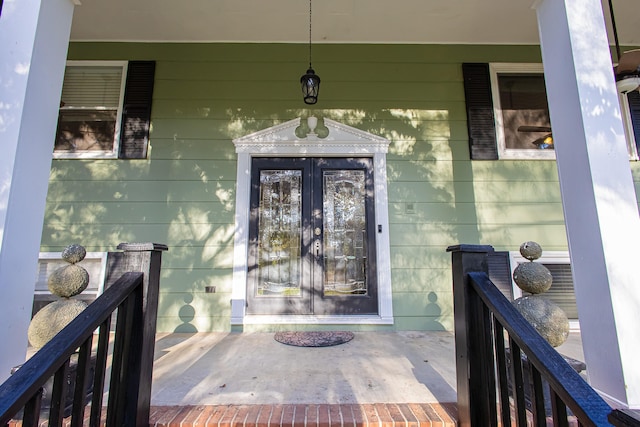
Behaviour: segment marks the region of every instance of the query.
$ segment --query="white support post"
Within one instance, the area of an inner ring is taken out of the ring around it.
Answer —
[[[0,19],[0,84],[2,91],[0,102],[0,140],[3,146],[0,161],[0,340],[2,347],[0,354],[0,382],[9,377],[11,367],[24,362],[27,348],[27,330],[31,314],[48,185],[60,97],[74,6],[70,0],[22,0],[4,2]]]
[[[545,75],[563,204],[587,371],[591,385],[613,404],[640,409],[640,365],[637,360],[640,349],[637,328],[640,305],[640,280],[637,273],[637,246],[640,241],[640,221],[620,112],[601,2],[597,0],[539,0],[536,5]]]

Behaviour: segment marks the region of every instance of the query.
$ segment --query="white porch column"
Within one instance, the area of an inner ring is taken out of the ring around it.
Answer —
[[[71,0],[4,0],[0,20],[0,139],[3,143],[0,158],[0,341],[2,349],[0,353],[0,382],[8,377],[11,367],[24,362],[27,346],[27,330],[30,319],[36,275],[37,262],[43,225],[45,206],[59,103],[74,6]]]
[[[600,0],[539,0],[536,5],[547,89],[560,184],[587,370],[591,385],[606,397],[633,408],[640,408],[640,365],[637,361],[640,347],[637,330],[640,310],[640,278],[637,274],[640,221],[624,135],[602,8]]]

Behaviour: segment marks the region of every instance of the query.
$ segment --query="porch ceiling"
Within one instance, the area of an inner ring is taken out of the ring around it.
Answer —
[[[308,37],[308,0],[126,0],[81,0],[81,5],[76,7],[70,39],[77,41],[149,41],[188,42],[262,42],[307,43]],[[314,0],[313,5],[313,43],[413,43],[538,44],[537,22],[532,0]],[[638,0],[614,0],[616,19],[621,45],[640,45],[640,15],[638,11]],[[608,20],[608,2],[604,0],[605,12]]]

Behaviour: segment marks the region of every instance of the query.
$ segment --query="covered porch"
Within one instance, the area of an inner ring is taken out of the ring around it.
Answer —
[[[222,419],[245,425],[291,425],[291,420],[306,421],[306,425],[377,425],[391,423],[398,425],[453,425],[457,419],[454,336],[452,332],[354,332],[353,340],[339,345],[326,347],[299,347],[282,344],[274,339],[274,332],[235,333],[157,334],[151,402],[150,424],[159,426],[178,425],[218,425]],[[572,332],[568,340],[557,349],[561,354],[583,361],[580,332]]]
[[[488,54],[481,55],[472,45],[483,43],[487,53],[499,45],[521,46],[526,45],[539,45],[544,69],[555,139],[558,143],[557,164],[561,193],[559,197],[564,215],[575,282],[584,284],[577,293],[579,306],[584,314],[581,319],[587,362],[593,369],[592,385],[624,406],[637,407],[640,401],[639,381],[640,373],[635,362],[638,347],[635,326],[632,321],[639,305],[634,266],[636,257],[634,249],[640,234],[634,183],[628,167],[629,159],[624,134],[610,55],[611,45],[607,38],[606,4],[596,0],[584,2],[547,0],[519,2],[497,0],[483,3],[481,8],[476,2],[452,2],[446,7],[429,5],[426,9],[417,7],[421,2],[408,1],[399,6],[378,2],[375,7],[368,3],[353,2],[320,3],[314,11],[314,43],[355,45],[364,57],[371,50],[356,45],[393,44],[433,44],[442,49],[440,55],[450,61],[450,49],[460,43],[472,46],[462,58],[454,61],[458,71],[462,62],[485,61]],[[29,319],[33,290],[28,284],[32,282],[34,268],[42,240],[46,200],[51,168],[51,143],[55,131],[65,64],[70,43],[80,49],[85,46],[95,54],[95,49],[88,42],[103,43],[105,50],[102,60],[122,54],[123,46],[135,40],[148,43],[138,48],[153,59],[164,60],[165,70],[182,68],[182,64],[174,59],[190,55],[181,48],[183,42],[202,43],[277,43],[311,45],[310,15],[307,2],[226,2],[200,3],[189,7],[175,3],[152,4],[100,2],[83,4],[77,0],[58,0],[49,2],[33,1],[23,3],[8,1],[1,3],[0,39],[4,42],[0,57],[7,58],[0,79],[13,84],[7,86],[2,119],[7,125],[0,128],[7,150],[0,160],[0,233],[2,240],[0,248],[0,288],[6,296],[3,300],[0,321],[0,341],[17,343],[4,349],[0,359],[0,377],[8,375],[9,368],[22,361],[27,347],[25,333]],[[276,344],[270,341],[268,335],[245,334],[249,344],[244,351],[231,352],[239,357],[224,359],[224,367],[215,359],[207,363],[203,355],[218,355],[217,350],[241,336],[227,333],[219,339],[214,338],[204,347],[193,338],[174,343],[173,336],[158,339],[159,345],[166,343],[167,347],[157,350],[158,372],[166,371],[166,384],[173,386],[178,384],[172,374],[181,370],[180,362],[189,367],[182,370],[182,379],[186,380],[193,367],[205,366],[194,374],[193,383],[184,385],[194,387],[199,384],[206,388],[214,389],[221,395],[235,389],[231,381],[219,382],[217,376],[211,375],[211,365],[223,373],[233,365],[240,367],[241,356],[250,354],[256,357],[265,357],[264,349]],[[448,85],[452,93],[442,95],[438,90],[448,86],[436,78],[422,91],[416,90],[414,74],[408,69],[403,88],[407,88],[405,93],[398,94],[396,89],[379,80],[369,81],[371,87],[390,88],[388,92],[378,95],[382,98],[381,106],[370,107],[378,100],[371,98],[369,90],[361,89],[343,100],[339,95],[348,91],[353,82],[342,75],[342,66],[337,66],[333,86],[328,78],[323,81],[323,93],[334,102],[325,108],[336,113],[352,108],[357,112],[364,111],[363,116],[370,117],[372,111],[394,109],[395,103],[403,104],[401,97],[427,98],[440,108],[443,100],[455,100],[462,106],[463,86],[462,78]],[[453,147],[458,150],[456,156],[438,158],[434,165],[449,165],[451,170],[451,186],[457,191],[472,188],[467,199],[452,198],[449,202],[455,214],[469,207],[472,218],[463,218],[451,228],[455,230],[470,225],[474,230],[473,243],[492,243],[489,231],[496,224],[492,221],[484,222],[476,216],[482,210],[476,205],[475,176],[461,174],[459,166],[470,163],[466,149],[466,135],[455,135]],[[149,158],[149,164],[158,165],[178,164],[189,144],[176,137],[183,130],[191,130],[195,118],[183,120],[181,108],[176,107],[166,118],[156,112],[154,125],[156,129],[156,156],[164,142],[166,159]],[[398,357],[419,390],[406,395],[416,399],[424,394],[442,403],[448,403],[438,395],[449,390],[447,376],[424,360],[431,360],[432,356],[428,354],[416,358]],[[281,93],[261,92],[267,86],[271,91],[284,86],[278,77],[271,77],[270,84],[260,84],[260,90],[255,90],[256,85],[253,72],[242,87],[251,97],[246,100],[250,105],[279,100],[279,104],[272,110],[267,108],[263,118],[280,123],[290,112],[300,108],[301,100],[294,102]],[[230,220],[229,235],[236,235],[241,228],[234,226],[232,211],[240,209],[227,199],[237,183],[232,179],[211,180],[204,174],[194,181],[222,186],[214,191],[223,201],[224,217]],[[635,5],[630,1],[620,1],[618,10],[620,34],[624,36],[623,45],[638,45]],[[356,341],[329,350],[344,353],[349,362],[358,362],[360,354],[367,354],[362,360],[376,359],[376,354],[367,352],[381,349],[386,343],[379,339],[350,355],[345,349],[360,342]],[[447,127],[442,133],[447,135],[446,143],[420,135],[429,146],[442,147],[449,143],[449,124],[464,134],[465,120],[462,112],[457,119],[447,119]],[[354,390],[366,390],[369,394],[369,383],[357,374],[353,380],[345,381],[352,388],[350,398],[360,404],[369,404]],[[319,368],[321,374],[318,382],[310,381],[305,373],[297,373],[294,378],[313,392],[323,392],[321,380],[333,377]],[[394,261],[397,273],[401,270],[409,252],[416,252],[415,261],[422,261],[426,256],[410,247],[405,251],[397,244]],[[417,373],[422,363],[433,370],[435,384],[442,384],[442,390],[428,388]],[[180,87],[175,89],[175,93],[185,93],[181,86],[189,87],[193,79],[190,75],[182,75],[176,80],[167,73],[164,78],[165,88],[177,81]],[[145,197],[153,185],[158,183],[157,175],[141,172],[140,188]],[[141,234],[121,229],[113,233],[101,232],[94,236],[93,246],[107,234],[141,239]],[[529,61],[530,56],[521,57],[523,49],[514,49],[514,53],[504,57],[497,55],[492,61]],[[398,202],[398,218],[404,218],[413,211],[412,198]],[[192,141],[208,149],[210,134],[202,132],[191,136]],[[418,192],[425,187],[425,183],[436,182],[443,176],[439,173],[427,176],[415,185]],[[288,377],[286,372],[274,374],[274,378],[287,379],[283,384],[285,390],[292,389],[293,375]],[[229,131],[240,122],[253,122],[255,114],[251,113],[233,121],[229,120]],[[415,229],[430,230],[433,225],[439,226],[438,217],[427,215],[423,222],[429,226]],[[219,293],[220,308],[233,296],[235,289]],[[283,366],[290,369],[308,359],[287,353],[293,363]],[[396,160],[412,165],[415,160],[423,160],[413,153]],[[102,178],[116,176],[105,172],[124,169],[121,163],[102,170]],[[221,150],[207,160],[212,164],[219,164],[223,159]],[[197,70],[203,55],[190,53],[196,58],[191,58],[193,69]],[[176,288],[166,297],[181,297],[181,293],[192,289]],[[262,378],[257,372],[239,390],[251,390],[253,377]],[[271,366],[261,366],[255,360],[247,365],[267,372]],[[196,355],[184,360],[182,355],[190,354],[189,345],[192,341]],[[414,300],[410,292],[405,292],[403,301],[410,305]],[[324,366],[326,358],[313,359],[315,368]],[[256,337],[265,339],[264,348],[249,340]],[[113,191],[111,202],[124,197],[121,191]],[[220,99],[228,101],[227,97],[238,95],[233,88],[230,95],[223,91]],[[165,107],[174,108],[174,98],[165,99]],[[349,369],[349,373],[365,372],[360,365]],[[290,56],[279,53],[284,64],[293,61]],[[168,195],[169,189],[162,187],[153,194]],[[200,231],[211,223],[194,221]],[[454,243],[460,239],[448,237],[441,246]],[[400,189],[413,185],[409,179],[396,187]],[[228,142],[232,132],[227,132],[219,141]],[[393,64],[397,53],[387,55],[387,61]],[[132,217],[140,218],[138,206],[134,206]],[[157,391],[163,380],[158,377],[154,380]],[[439,62],[429,57],[433,62],[431,69],[438,69]],[[381,227],[379,232],[388,237],[389,230]],[[167,226],[158,227],[153,221],[150,228],[171,229]],[[388,390],[383,393],[388,400],[394,393]],[[274,389],[273,384],[265,384],[262,390]],[[184,258],[190,262],[193,258],[193,254],[187,253]],[[399,339],[397,334],[409,334],[389,332],[389,336]],[[433,252],[443,253],[443,247],[436,247]],[[387,122],[381,118],[381,128],[386,128]],[[206,119],[209,110],[205,108],[197,112],[204,112]],[[390,129],[389,134],[401,134],[395,129]],[[449,347],[449,364],[454,362]],[[175,56],[166,56],[170,50],[175,50]],[[163,175],[169,167],[155,172]],[[183,243],[181,248],[191,248],[191,244]],[[336,61],[335,57],[327,57],[326,62]],[[199,85],[191,90],[197,94],[200,90]],[[314,356],[323,355],[323,350],[314,352]],[[246,56],[240,55],[239,62],[246,61]],[[254,372],[245,366],[243,373]],[[431,125],[428,120],[424,120],[426,129]],[[187,270],[181,264],[175,270]],[[361,74],[357,74],[355,79],[359,84]],[[532,229],[538,227],[538,222],[530,225]],[[460,140],[465,151],[461,155]],[[211,217],[220,218],[221,211]],[[174,241],[167,241],[170,246],[175,247]],[[172,407],[168,399],[164,407]],[[226,261],[224,254],[217,260]],[[233,107],[221,106],[233,112]],[[334,377],[341,378],[342,373],[336,373]],[[198,53],[200,46],[191,48]],[[239,52],[234,45],[230,51]],[[200,154],[193,151],[191,155],[196,157]],[[406,140],[399,140],[399,148]],[[431,283],[431,276],[423,283]],[[186,283],[178,279],[172,283]],[[154,240],[158,234],[157,230],[152,236]],[[602,348],[610,350],[603,355]],[[120,179],[115,178],[116,184],[120,185]],[[414,230],[411,223],[406,229]],[[293,28],[303,28],[296,33]],[[115,47],[113,42],[123,43]],[[432,200],[424,200],[426,206]],[[432,209],[424,209],[431,215]],[[417,234],[409,231],[405,235]],[[163,47],[161,43],[172,44]],[[166,362],[169,368],[161,366]],[[156,400],[161,394],[154,394]]]
[[[113,343],[113,357],[109,363],[111,382],[107,391],[109,407],[100,425],[134,425],[114,423],[112,403],[120,401],[122,390],[128,390],[127,399],[139,400],[129,395],[133,387],[140,389],[139,410],[146,413],[145,425],[219,425],[410,425],[457,425],[458,409],[451,399],[457,399],[458,405],[464,405],[454,383],[461,387],[460,351],[458,335],[465,332],[457,328],[454,347],[454,335],[449,332],[354,332],[333,330],[310,332],[323,335],[320,342],[303,342],[295,332],[274,333],[270,332],[171,334],[154,334],[153,324],[134,335],[149,345],[138,348],[128,337],[130,318],[142,317],[132,325],[146,324],[155,311],[153,302],[158,289],[158,276],[150,271],[145,305],[139,297],[131,304],[120,304]],[[100,356],[108,346],[110,317],[104,323],[102,311],[105,303],[114,309],[119,299],[113,296],[128,290],[127,277],[136,277],[136,286],[143,280],[141,273],[127,273],[86,310],[88,314],[77,318],[32,358],[4,385],[0,394],[6,397],[19,384],[24,388],[32,371],[45,381],[48,376],[35,372],[56,367],[46,367],[45,358],[58,357],[58,348],[67,343],[66,355],[77,348],[80,337],[72,338],[83,325],[81,336],[92,335],[96,324],[101,323],[97,358],[104,362],[95,364],[95,372],[103,372],[107,359]],[[56,373],[53,388],[50,422],[58,416],[62,426],[62,415],[53,401],[66,393],[64,385],[69,359]],[[557,350],[568,356],[582,360],[581,336],[575,333]],[[125,387],[120,381],[135,377],[137,364],[147,366],[148,381],[142,378]],[[77,372],[89,373],[79,360],[88,361],[86,352],[91,343],[91,338],[80,347]],[[94,401],[104,393],[101,385],[93,393],[91,412],[102,407]],[[82,420],[82,403],[74,398],[73,411]],[[82,389],[88,382],[78,375],[75,390]],[[148,354],[146,360],[137,361],[137,354]],[[555,350],[549,348],[548,358],[556,357]],[[326,344],[335,337],[344,339]],[[71,425],[79,425],[75,416]],[[503,301],[504,296],[493,288]],[[144,349],[154,347],[153,353]]]

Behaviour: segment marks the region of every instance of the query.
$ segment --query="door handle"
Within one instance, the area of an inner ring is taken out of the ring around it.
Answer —
[[[316,256],[319,256],[320,248],[320,241],[318,240],[315,241],[315,246]]]

